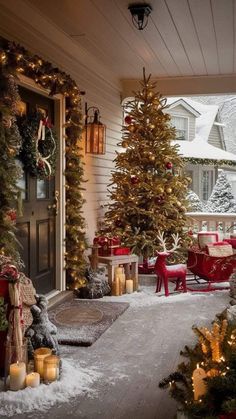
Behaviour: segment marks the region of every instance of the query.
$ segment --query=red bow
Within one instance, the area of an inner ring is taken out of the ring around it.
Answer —
[[[52,128],[52,124],[49,119],[50,118],[46,117],[42,119],[43,123],[43,125],[47,127],[48,128]]]

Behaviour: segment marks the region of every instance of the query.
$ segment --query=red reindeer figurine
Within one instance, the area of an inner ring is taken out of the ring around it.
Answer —
[[[161,233],[157,236],[160,241],[163,248],[163,252],[157,252],[157,257],[155,265],[155,272],[157,276],[157,283],[156,292],[160,292],[162,284],[164,282],[165,296],[169,296],[168,281],[176,281],[176,286],[175,290],[183,290],[183,292],[187,292],[186,283],[186,275],[187,267],[183,264],[179,264],[167,266],[166,263],[166,258],[178,248],[180,247],[179,242],[180,238],[178,234],[176,235],[172,234],[173,239],[174,243],[173,247],[169,250],[167,250],[165,241],[164,237],[164,233]]]

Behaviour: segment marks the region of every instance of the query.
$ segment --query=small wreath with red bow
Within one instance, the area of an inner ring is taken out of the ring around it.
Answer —
[[[48,118],[44,118],[40,112],[34,112],[36,113],[20,118],[18,124],[19,129],[22,139],[22,145],[19,156],[24,166],[25,169],[33,176],[44,179],[55,175],[57,151],[57,143],[58,143],[56,135]]]

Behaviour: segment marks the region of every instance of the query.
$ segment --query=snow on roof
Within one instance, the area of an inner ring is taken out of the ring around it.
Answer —
[[[190,158],[210,159],[217,160],[225,160],[236,161],[236,155],[232,153],[220,149],[211,145],[201,138],[195,137],[194,141],[176,141],[178,140],[173,141],[173,144],[178,144],[179,148],[178,152],[185,157]]]
[[[219,109],[218,105],[206,105],[195,101],[189,98],[184,97],[180,98],[173,97],[167,99],[167,104],[171,106],[171,110],[172,109],[180,104],[184,105],[185,101],[189,106],[197,111],[201,115],[196,118],[196,128],[195,137],[192,141],[177,140],[172,143],[179,145],[179,153],[185,157],[190,158],[210,159],[217,160],[225,160],[236,161],[236,155],[211,145],[208,142],[209,135],[213,124],[217,123],[215,120]],[[167,110],[168,113],[168,107]]]
[[[196,137],[200,138],[207,142],[212,126],[214,122],[219,109],[218,105],[207,105],[197,102],[196,102],[191,99],[186,97],[178,98],[167,98],[167,104],[171,106],[172,110],[174,104],[179,105],[181,100],[185,102],[192,108],[200,114],[200,116],[196,118]]]

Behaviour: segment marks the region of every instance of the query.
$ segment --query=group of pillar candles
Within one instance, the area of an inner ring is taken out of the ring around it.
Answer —
[[[129,294],[137,290],[138,286],[138,281],[136,277],[127,279],[126,278],[123,266],[116,266],[114,272],[114,278],[112,284],[112,295],[114,296],[118,296],[127,293]]]
[[[58,356],[52,354],[52,350],[49,348],[37,348],[34,353],[34,372],[27,373],[27,366],[25,362],[17,362],[9,365],[9,375],[7,381],[7,386],[10,390],[15,391],[23,389],[26,387],[38,387],[41,381],[48,384],[59,379],[59,362],[60,360]]]

